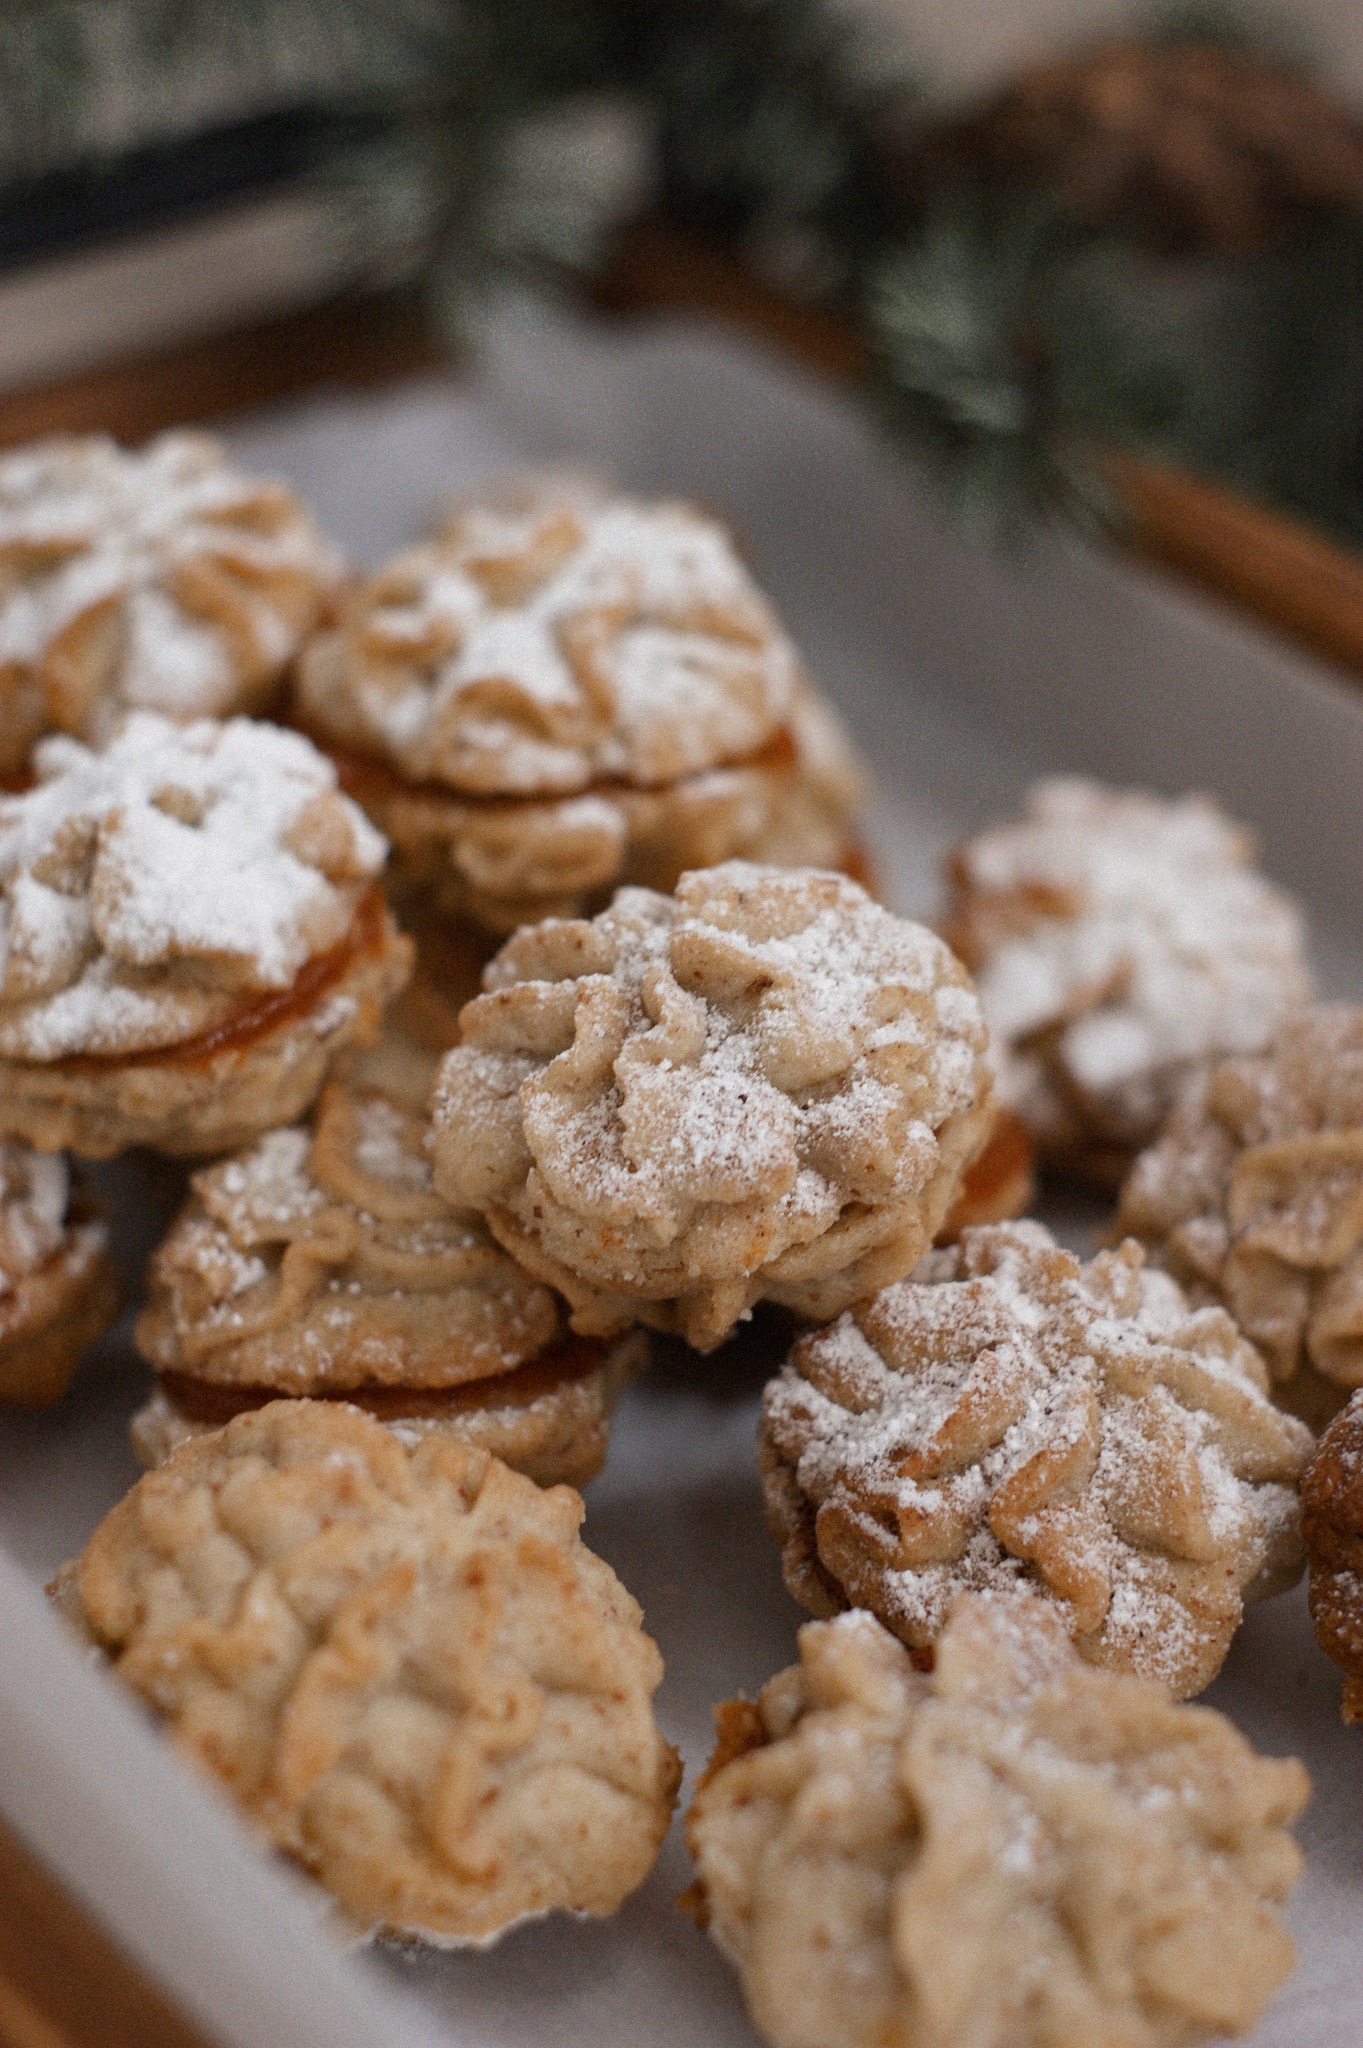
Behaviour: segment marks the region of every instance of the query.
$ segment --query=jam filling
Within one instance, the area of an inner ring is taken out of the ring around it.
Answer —
[[[524,1407],[560,1386],[584,1378],[602,1362],[607,1348],[602,1341],[569,1334],[556,1340],[533,1359],[509,1371],[443,1389],[364,1384],[353,1388],[322,1388],[307,1398],[341,1401],[362,1407],[379,1421],[416,1418],[439,1420],[489,1407]],[[220,1426],[240,1413],[252,1411],[281,1398],[298,1398],[281,1389],[262,1385],[214,1384],[174,1370],[159,1374],[159,1383],[177,1410],[186,1420]]]
[[[1031,1172],[1031,1140],[1027,1135],[1027,1126],[1009,1110],[1003,1110],[988,1144],[966,1171],[958,1200],[959,1210],[986,1210],[1023,1182]]]
[[[73,1055],[53,1065],[55,1071],[103,1070],[155,1063],[182,1065],[205,1064],[222,1051],[235,1050],[292,1023],[309,1013],[361,958],[382,952],[386,939],[386,908],[382,891],[374,885],[362,897],[347,935],[335,946],[310,958],[287,989],[262,993],[211,1029],[171,1045],[124,1052]]]

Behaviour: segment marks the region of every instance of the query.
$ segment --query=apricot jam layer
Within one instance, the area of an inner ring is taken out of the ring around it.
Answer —
[[[74,1055],[54,1064],[54,1071],[107,1070],[155,1063],[187,1066],[205,1065],[221,1052],[238,1050],[305,1017],[362,959],[382,953],[387,939],[386,907],[382,891],[373,885],[361,899],[348,932],[337,945],[308,959],[290,987],[254,998],[210,1030],[166,1046],[123,1052]]]
[[[530,1361],[507,1372],[470,1381],[448,1388],[419,1388],[362,1384],[351,1389],[322,1389],[307,1398],[341,1401],[360,1406],[380,1421],[407,1418],[440,1419],[492,1407],[527,1407],[541,1396],[583,1378],[600,1365],[608,1350],[605,1342],[569,1334],[557,1340]],[[217,1426],[281,1398],[299,1398],[272,1386],[214,1384],[174,1370],[161,1373],[158,1381],[176,1408],[187,1420]]]

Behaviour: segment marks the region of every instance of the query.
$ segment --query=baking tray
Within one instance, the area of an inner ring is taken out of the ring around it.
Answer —
[[[563,460],[603,467],[632,488],[692,495],[726,514],[871,760],[878,782],[872,829],[889,896],[902,910],[931,912],[941,852],[963,831],[1008,807],[1037,771],[1077,770],[1166,789],[1206,788],[1259,831],[1266,867],[1307,901],[1326,991],[1363,998],[1363,705],[1346,683],[1120,560],[1057,535],[1004,562],[943,529],[906,474],[842,397],[702,325],[671,322],[623,330],[535,321],[509,310],[489,325],[484,371],[474,383],[417,382],[377,397],[325,397],[236,424],[229,436],[243,461],[289,475],[356,559],[373,561],[417,534],[441,496],[506,469]],[[250,1849],[227,1811],[175,1767],[136,1710],[102,1681],[44,1610],[38,1587],[136,1475],[124,1431],[146,1383],[122,1329],[92,1355],[69,1399],[52,1415],[0,1419],[0,1815],[225,2048],[406,2048],[441,2042],[467,2048],[752,2048],[733,1974],[673,1901],[690,1876],[676,1828],[649,1883],[608,1923],[554,1920],[522,1928],[488,1954],[341,1953],[292,1879]],[[586,1536],[637,1594],[668,1663],[658,1714],[693,1772],[708,1751],[711,1705],[789,1662],[798,1620],[762,1522],[752,1454],[759,1376],[668,1353],[623,1404],[607,1471],[588,1490]],[[1356,1935],[1363,1913],[1363,1782],[1357,1736],[1338,1721],[1338,1676],[1313,1645],[1301,1590],[1251,1613],[1209,1698],[1266,1751],[1304,1756],[1317,1790],[1300,1830],[1308,1871],[1290,1909],[1302,1967],[1251,2039],[1260,2048],[1331,2048],[1363,2036]],[[105,1167],[124,1254],[133,1264],[175,1204],[175,1172],[143,1160]],[[1052,1220],[1077,1244],[1093,1221],[1079,1208]]]

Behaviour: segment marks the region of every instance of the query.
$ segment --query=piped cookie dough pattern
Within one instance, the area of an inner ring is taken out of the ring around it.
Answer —
[[[400,556],[354,596],[338,629],[315,642],[300,669],[299,719],[338,755],[344,779],[394,845],[394,887],[433,893],[443,911],[505,934],[524,921],[596,907],[622,881],[671,889],[681,871],[738,855],[792,864],[843,865],[855,855],[850,828],[861,780],[836,719],[803,677],[793,649],[720,526],[682,505],[594,497],[578,487],[550,483],[469,503],[434,543]]]
[[[118,1678],[160,1715],[182,1755],[233,1799],[266,1840],[288,1853],[334,1895],[356,1926],[450,1944],[486,1945],[519,1920],[557,1910],[610,1914],[648,1875],[668,1824],[681,1771],[650,1709],[663,1664],[632,1596],[578,1537],[582,1501],[565,1486],[544,1490],[481,1451],[437,1436],[409,1450],[375,1421],[342,1403],[278,1402],[184,1446],[108,1515],[52,1588],[64,1610],[104,1653]]]
[[[1310,1564],[1309,1589],[1310,1609],[1320,1647],[1345,1673],[1341,1714],[1346,1722],[1363,1723],[1363,1395],[1356,1394],[1327,1427],[1302,1482],[1302,1527]]]
[[[550,920],[517,934],[486,969],[486,992],[463,1013],[464,1042],[444,1057],[434,1103],[435,1183],[456,1207],[484,1213],[495,1236],[525,1267],[565,1294],[580,1332],[608,1335],[639,1319],[711,1349],[755,1301],[773,1299],[809,1316],[827,1316],[909,1269],[933,1239],[990,1127],[993,1110],[979,1007],[958,962],[932,933],[886,912],[853,883],[836,874],[732,864],[683,876],[673,898],[628,888],[593,922]]]
[[[128,708],[156,710],[174,718],[217,717],[263,708],[335,593],[340,567],[297,495],[279,483],[244,477],[232,468],[221,445],[206,435],[172,431],[132,451],[99,436],[42,442],[0,457],[0,777],[22,774],[34,739],[55,728],[101,742]]]
[[[636,1331],[610,1345],[567,1335],[559,1299],[518,1267],[475,1222],[455,1217],[432,1187],[423,1120],[378,1092],[329,1085],[311,1130],[296,1125],[269,1132],[246,1151],[195,1174],[191,1200],[150,1263],[149,1300],[136,1328],[139,1347],[161,1377],[154,1397],[133,1422],[133,1443],[146,1464],[159,1464],[179,1443],[282,1395],[346,1397],[371,1411],[410,1443],[437,1431],[480,1445],[542,1483],[584,1484],[603,1463],[613,1403],[640,1361],[647,1340]]]
[[[83,1351],[112,1321],[119,1304],[119,1282],[107,1252],[107,1229],[73,1186],[69,1163],[61,1154],[42,1154],[19,1142],[0,1140],[0,1402],[37,1407],[56,1401],[65,1392]]]
[[[1293,901],[1254,871],[1252,839],[1203,798],[1167,800],[1068,778],[1036,784],[1020,819],[977,834],[952,857],[954,899],[946,935],[974,976],[1000,1065],[1000,1097],[1026,1121],[1044,1157],[1114,1186],[1134,1153],[1153,1137],[1189,1072],[1210,1059],[1265,1049],[1286,1017],[1311,999],[1302,917]]]
[[[1221,1301],[1267,1360],[1277,1398],[1319,1426],[1363,1380],[1363,1009],[1325,1005],[1296,1020],[1263,1057],[1227,1060],[1189,1088],[1158,1141],[1139,1158],[1121,1194],[1118,1226],[1143,1240],[1197,1301]]]
[[[811,1612],[826,1616],[849,1604],[869,1609],[916,1651],[929,1653],[959,1592],[1034,1587],[1052,1603],[1086,1659],[1158,1679],[1178,1697],[1202,1691],[1220,1667],[1247,1600],[1290,1586],[1303,1565],[1296,1484],[1313,1444],[1308,1430],[1269,1401],[1264,1366],[1222,1310],[1191,1310],[1169,1275],[1149,1269],[1131,1241],[1083,1265],[1032,1222],[968,1230],[958,1246],[932,1254],[912,1278],[858,1305],[829,1328],[802,1339],[765,1395],[760,1444],[770,1522],[782,1545],[788,1587]]]
[[[315,1095],[336,1052],[375,1035],[383,1008],[409,972],[410,944],[399,936],[374,885],[386,847],[355,805],[338,793],[331,765],[302,736],[247,719],[179,725],[141,712],[99,753],[61,735],[39,743],[34,787],[0,802],[0,1132],[101,1157],[137,1143],[185,1154],[219,1152],[299,1113]]]
[[[738,1969],[755,2026],[777,2048],[1056,2048],[1060,2042],[1174,2048],[1249,2028],[1294,1967],[1295,1947],[1279,1914],[1303,1860],[1288,1830],[1308,1798],[1308,1776],[1297,1760],[1261,1758],[1221,1714],[1172,1703],[1157,1683],[1085,1665],[1070,1648],[1059,1612],[1026,1597],[964,1596],[953,1611],[929,1677],[868,1614],[850,1614],[800,1630],[800,1661],[767,1684],[756,1702],[734,1700],[718,1711],[720,1743],[686,1821],[699,1872],[696,1902],[713,1938]]]

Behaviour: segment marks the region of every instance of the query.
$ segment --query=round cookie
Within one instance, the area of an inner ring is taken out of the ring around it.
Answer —
[[[1069,778],[1040,782],[1031,791],[1020,819],[982,832],[959,848],[950,865],[955,894],[945,933],[974,976],[1000,1065],[1000,1096],[1029,1126],[1041,1155],[1063,1168],[1114,1187],[1134,1154],[1154,1136],[1189,1072],[1211,1059],[1266,1048],[1284,1018],[1310,1000],[1312,989],[1302,917],[1294,902],[1254,871],[1252,838],[1203,798],[1164,799]]]
[[[1121,1193],[1119,1227],[1144,1241],[1196,1301],[1222,1302],[1267,1360],[1276,1398],[1319,1427],[1363,1379],[1363,1007],[1320,1006],[1295,1021],[1263,1056],[1228,1060],[1191,1085],[1157,1142],[1138,1159]]]
[[[19,1142],[0,1140],[0,1402],[37,1407],[53,1403],[66,1391],[83,1351],[103,1332],[117,1313],[120,1296],[118,1279],[106,1249],[108,1232],[73,1186],[65,1156],[39,1153]]]
[[[337,757],[345,783],[394,845],[393,887],[432,894],[443,912],[505,934],[526,921],[598,908],[622,881],[669,889],[683,870],[740,855],[787,864],[846,865],[857,856],[850,828],[861,780],[838,722],[806,681],[788,639],[719,525],[683,505],[594,496],[578,484],[549,481],[492,493],[463,507],[433,544],[403,553],[353,595],[337,630],[314,641],[299,670],[297,717]]]
[[[34,752],[38,781],[22,794],[0,795],[0,1133],[103,1158],[135,1144],[192,1156],[226,1150],[306,1109],[340,1050],[375,1037],[382,1010],[409,973],[410,944],[397,933],[376,884],[386,847],[355,805],[337,792],[333,767],[300,735],[244,719],[177,726],[156,714],[134,713],[102,752],[62,736],[49,737]]]
[[[277,482],[248,478],[233,469],[221,444],[205,435],[177,430],[130,451],[101,436],[48,440],[0,456],[0,777],[21,775],[34,740],[56,728],[98,741],[108,737],[122,712],[141,707],[182,719],[262,709],[337,592],[341,567],[297,495]]]
[[[1295,1485],[1313,1445],[1309,1430],[1270,1402],[1263,1365],[1222,1310],[1191,1310],[1169,1275],[1149,1269],[1133,1241],[1083,1264],[1030,1221],[968,1230],[958,1246],[931,1254],[912,1278],[858,1304],[832,1326],[803,1338],[765,1393],[759,1447],[770,1523],[782,1546],[787,1587],[811,1612],[827,1616],[850,1604],[870,1609],[916,1652],[930,1652],[959,1593],[1032,1587],[1054,1604],[1086,1659],[1158,1679],[1177,1697],[1198,1693],[1216,1676],[1247,1601],[1284,1589],[1303,1565]]]
[[[694,1899],[716,1943],[737,1967],[754,2025],[777,2048],[1055,2048],[1060,2042],[1170,2048],[1249,2029],[1296,1964],[1295,1947],[1278,1911],[1301,1871],[1302,1855],[1287,1831],[1311,1789],[1299,1761],[1259,1757],[1228,1720],[1208,1709],[1175,1705],[1154,1682],[1086,1666],[1071,1650],[1058,1612],[1032,1599],[964,1595],[953,1610],[929,1677],[868,1614],[850,1614],[800,1630],[800,1662],[768,1683],[755,1703],[737,1699],[718,1710],[719,1745],[686,1821],[700,1876]]]
[[[842,875],[732,863],[682,876],[674,896],[627,888],[592,922],[550,920],[517,933],[484,972],[485,993],[463,1011],[463,1043],[444,1056],[433,1105],[435,1183],[456,1207],[485,1214],[495,1236],[525,1267],[566,1295],[577,1331],[608,1335],[638,1319],[712,1349],[757,1300],[775,1300],[806,1316],[825,1317],[908,1270],[932,1241],[993,1121],[989,1071],[978,1005],[960,966],[937,936],[886,911]]]
[[[353,1406],[306,1401],[273,1403],[181,1448],[113,1509],[51,1589],[65,1611],[105,1654],[116,1676],[160,1715],[182,1756],[232,1798],[266,1841],[287,1852],[332,1893],[358,1927],[452,1945],[486,1945],[519,1921],[558,1909],[608,1915],[647,1877],[667,1828],[681,1772],[650,1710],[663,1665],[634,1599],[578,1536],[583,1504],[568,1487],[544,1490],[474,1447],[430,1437],[411,1450]]]
[[[432,1188],[423,1119],[377,1090],[330,1084],[319,1103],[313,1131],[295,1125],[267,1133],[247,1150],[194,1175],[191,1200],[152,1259],[136,1343],[159,1374],[157,1392],[132,1423],[133,1444],[145,1464],[158,1465],[182,1442],[283,1395],[343,1398],[377,1416],[409,1443],[438,1432],[479,1445],[543,1484],[584,1484],[604,1462],[612,1408],[645,1353],[646,1339],[636,1330],[611,1344],[568,1335],[558,1297],[521,1270],[475,1223],[455,1217]]]

